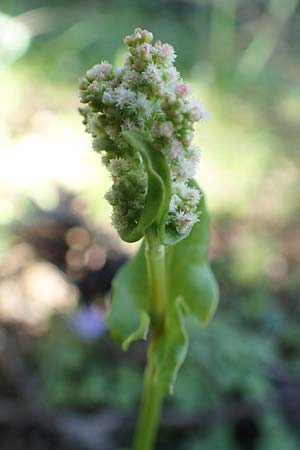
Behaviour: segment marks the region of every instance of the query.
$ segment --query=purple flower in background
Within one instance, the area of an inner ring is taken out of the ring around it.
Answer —
[[[71,318],[71,324],[74,329],[79,336],[84,340],[92,341],[103,335],[107,330],[107,325],[105,321],[103,312],[98,308],[91,306],[81,306]]]

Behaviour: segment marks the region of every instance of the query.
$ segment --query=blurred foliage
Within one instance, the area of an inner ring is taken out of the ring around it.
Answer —
[[[237,319],[224,316],[215,318],[212,324],[203,330],[199,329],[198,323],[192,323],[191,347],[188,358],[188,364],[182,368],[181,375],[173,400],[178,403],[178,408],[199,409],[199,405],[216,406],[223,399],[232,395],[240,395],[244,398],[253,398],[259,400],[266,398],[271,387],[266,377],[266,371],[275,355],[270,338],[263,340],[256,333],[241,326]],[[204,388],[199,391],[199,384]]]
[[[275,415],[269,413],[261,422],[261,434],[258,441],[257,450],[298,450],[299,443],[297,439],[291,435],[289,429],[283,421]],[[183,446],[181,450],[237,450],[241,447],[237,447],[233,435],[228,427],[219,426],[202,439],[198,436],[191,439],[187,444]],[[199,444],[200,438],[201,440],[201,444]]]
[[[204,149],[198,181],[206,192],[212,221],[212,257],[214,270],[221,287],[221,306],[214,321],[206,328],[200,328],[196,322],[189,321],[191,347],[186,365],[180,371],[174,395],[166,404],[182,413],[215,412],[232,402],[258,402],[266,407],[253,412],[244,424],[238,419],[209,424],[204,431],[162,433],[159,444],[160,449],[199,450],[298,450],[300,443],[299,407],[294,413],[289,410],[299,391],[300,365],[299,360],[300,322],[300,240],[299,141],[300,61],[298,55],[300,12],[297,0],[229,0],[225,2],[214,0],[91,1],[1,0],[0,38],[1,74],[0,137],[1,141],[0,248],[9,252],[15,237],[11,223],[32,218],[32,200],[44,211],[55,211],[59,204],[59,186],[69,189],[75,194],[74,209],[81,212],[92,228],[108,225],[109,209],[103,199],[109,180],[83,133],[76,109],[77,80],[85,70],[99,60],[107,59],[117,64],[123,56],[121,38],[137,26],[148,28],[160,39],[172,43],[178,55],[178,68],[191,83],[196,95],[203,99],[211,115],[210,122],[197,131],[197,141]],[[43,399],[51,406],[89,411],[111,406],[127,411],[137,409],[145,347],[137,343],[127,355],[118,350],[106,333],[93,342],[84,341],[64,319],[54,316],[47,332],[41,333],[33,359],[36,372],[40,378]],[[1,267],[0,306],[7,268]],[[58,239],[57,234],[51,233],[50,240]]]
[[[128,365],[125,360],[120,364],[112,359],[110,354],[104,354],[108,351],[107,344],[108,336],[93,346],[89,343],[83,342],[69,327],[69,332],[66,332],[66,324],[62,324],[59,320],[51,329],[52,334],[49,341],[44,342],[39,350],[39,367],[41,371],[41,378],[44,388],[45,399],[53,405],[59,407],[67,407],[78,408],[84,411],[91,411],[98,407],[105,406],[112,406],[124,410],[129,410],[138,399],[141,375],[137,369],[136,364]]]
[[[193,411],[218,405],[230,395],[239,395],[245,398],[261,400],[266,399],[272,388],[271,383],[266,377],[266,371],[276,357],[270,340],[263,340],[253,332],[242,329],[240,323],[218,317],[211,326],[202,330],[196,321],[190,321],[189,328],[191,335],[191,346],[186,363],[181,370],[179,379],[173,397],[168,398],[170,402],[183,411]],[[46,398],[53,404],[62,406],[71,405],[86,409],[109,404],[133,408],[136,404],[141,383],[141,364],[136,365],[132,354],[126,355],[119,361],[108,352],[108,335],[93,344],[82,341],[67,324],[57,319],[50,328],[50,334],[39,349],[38,364],[42,369]]]

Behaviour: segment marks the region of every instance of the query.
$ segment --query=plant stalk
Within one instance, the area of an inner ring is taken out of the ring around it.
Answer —
[[[163,397],[163,393],[161,388],[155,381],[155,372],[150,359],[149,355],[151,351],[149,348],[148,359],[148,363],[144,375],[144,381],[140,413],[136,428],[134,440],[133,450],[152,450],[154,445],[157,433]]]
[[[164,332],[164,325],[166,302],[166,288],[165,247],[161,245],[158,239],[155,228],[150,228],[145,235],[146,246],[145,253],[147,263],[148,281],[150,292],[151,339],[148,351],[147,364],[144,375],[144,380],[140,412],[136,428],[134,441],[133,450],[152,450],[154,445],[158,427],[163,399],[163,389],[156,381],[155,367],[151,355],[151,348],[153,344]]]

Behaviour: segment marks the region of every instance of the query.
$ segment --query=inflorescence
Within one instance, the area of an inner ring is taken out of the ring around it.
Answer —
[[[193,124],[206,118],[206,112],[202,104],[190,96],[190,88],[181,78],[174,65],[176,56],[172,45],[157,40],[152,46],[153,36],[151,32],[137,28],[132,35],[125,37],[124,41],[130,51],[123,66],[115,70],[107,61],[97,64],[86,72],[86,76],[80,82],[80,99],[85,105],[80,110],[87,130],[93,137],[93,147],[97,152],[104,151],[103,161],[111,173],[113,185],[105,197],[113,207],[113,224],[118,232],[132,223],[137,223],[144,204],[147,191],[147,177],[141,158],[130,149],[129,145],[122,135],[123,130],[141,130],[149,133],[157,149],[164,154],[170,169],[172,193],[167,220],[168,225],[173,226],[179,234],[186,234],[199,219],[197,209],[201,195],[199,190],[188,185],[188,181],[193,177],[200,155],[200,149],[192,143],[194,131]]]

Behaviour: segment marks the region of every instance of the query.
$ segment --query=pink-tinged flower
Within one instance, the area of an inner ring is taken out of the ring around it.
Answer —
[[[191,99],[188,105],[187,110],[188,113],[191,120],[196,121],[203,120],[207,120],[208,118],[208,114],[202,102],[199,101],[195,99]]]
[[[160,135],[166,137],[170,138],[172,136],[173,130],[173,126],[171,122],[165,122],[160,125],[159,130]]]
[[[152,47],[151,45],[147,43],[144,43],[140,45],[139,49],[141,56],[142,57],[144,61],[151,62],[152,57],[151,53]]]
[[[182,142],[184,146],[188,146],[190,145],[192,141],[194,136],[193,137],[193,132],[189,130],[187,131],[186,131],[182,138]]]
[[[157,49],[158,53],[157,57],[159,61],[164,62],[168,63],[166,64],[171,64],[175,61],[176,57],[175,51],[171,45],[166,43],[162,45],[161,41],[157,41],[155,45]]]
[[[163,84],[162,76],[162,72],[153,62],[147,65],[147,67],[142,74],[142,77],[145,82],[155,85],[154,87],[158,87],[158,86]]]
[[[176,93],[183,96],[188,95],[190,94],[190,90],[189,86],[185,83],[178,83],[176,87]]]
[[[181,143],[177,141],[173,141],[171,144],[170,148],[170,152],[173,158],[179,158],[183,156],[184,149],[183,148]]]
[[[167,105],[173,105],[176,101],[176,97],[175,92],[169,90],[169,91],[166,92],[163,97]]]
[[[176,214],[175,218],[176,228],[179,233],[182,234],[186,233],[195,223],[199,221],[199,219],[196,214],[191,213],[184,211],[180,211]]]
[[[189,188],[186,193],[186,197],[191,205],[192,206],[197,206],[200,200],[200,191],[197,189],[193,188]]]
[[[89,81],[98,80],[108,80],[112,78],[113,74],[113,70],[112,65],[106,62],[102,62],[101,64],[97,64],[87,71],[86,76]]]
[[[123,42],[129,47],[133,45],[135,41],[135,36],[133,35],[129,35],[127,36],[123,39]]]
[[[136,103],[136,93],[122,86],[118,86],[114,91],[114,96],[117,107],[118,105],[122,110],[122,108],[126,107],[133,108]]]

